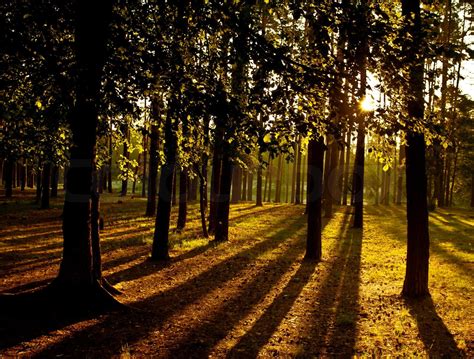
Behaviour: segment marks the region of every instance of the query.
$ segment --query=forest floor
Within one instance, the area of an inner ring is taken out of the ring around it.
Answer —
[[[351,229],[351,207],[339,207],[333,218],[325,222],[323,237],[323,261],[319,263],[303,262],[306,224],[303,206],[272,203],[258,208],[251,203],[231,205],[230,242],[217,245],[201,237],[197,204],[190,205],[186,230],[171,235],[171,261],[166,263],[148,262],[154,219],[144,217],[145,199],[105,195],[101,204],[106,226],[101,234],[105,277],[124,293],[119,300],[141,310],[111,313],[70,322],[39,322],[33,318],[16,322],[0,320],[0,357],[79,357],[84,358],[129,357],[297,357],[366,355],[474,357],[473,277],[474,261],[474,212],[460,209],[441,209],[430,214],[431,252],[430,267],[430,288],[432,296],[421,301],[406,301],[399,296],[403,284],[406,248],[405,210],[403,206],[366,206],[364,231]],[[0,202],[0,292],[18,292],[47,284],[57,273],[62,249],[61,200],[54,201],[50,210],[38,210],[29,198]],[[176,223],[176,208],[171,222]]]

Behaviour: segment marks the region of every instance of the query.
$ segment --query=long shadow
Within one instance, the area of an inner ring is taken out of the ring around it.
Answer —
[[[311,262],[303,261],[297,272],[293,276],[289,282],[263,314],[230,351],[227,356],[230,357],[257,357],[260,350],[268,341],[290,310],[303,289],[308,282],[316,267],[317,262]],[[342,219],[341,226],[338,236],[342,233],[349,223],[349,211],[345,211]],[[324,219],[323,228],[328,224],[327,219]]]
[[[332,263],[323,283],[319,289],[312,308],[313,315],[307,335],[303,338],[300,356],[336,356],[349,357],[353,355],[357,333],[357,320],[359,309],[360,261],[362,238],[362,232],[358,229],[350,229],[339,240],[335,253],[336,258]]]
[[[70,351],[75,343],[85,341],[89,343],[88,348],[81,349],[91,352],[99,352],[104,356],[118,354],[124,342],[132,344],[148,334],[155,328],[159,327],[172,315],[216,288],[239,275],[244,269],[251,265],[255,256],[266,252],[278,247],[281,243],[281,236],[297,228],[303,218],[299,217],[295,220],[286,221],[286,226],[272,236],[238,253],[210,268],[188,281],[170,289],[132,304],[138,308],[143,308],[146,312],[141,311],[129,313],[111,314],[96,325],[76,333],[62,341],[44,350],[38,355],[42,357],[54,356],[54,353],[62,353]],[[31,339],[49,331],[51,326],[46,330],[25,333],[15,333],[14,337],[9,339],[7,347],[26,339]],[[149,307],[160,308],[156,314],[146,311]],[[10,323],[5,323],[7,330]],[[107,341],[107,348],[102,344]]]
[[[464,357],[463,352],[458,348],[453,336],[449,331],[443,321],[438,315],[431,297],[428,297],[422,300],[405,300],[405,302],[409,308],[410,313],[415,319],[418,327],[419,335],[430,358],[459,358]]]
[[[445,242],[453,243],[456,247],[456,239],[450,240],[444,240],[440,239],[436,236],[431,235],[430,242],[430,251],[431,251],[444,258],[456,267],[466,275],[470,277],[472,276],[472,269],[467,265],[457,256],[453,254],[441,246],[440,243]],[[394,233],[394,227],[389,223],[379,222],[378,226],[383,231],[390,233]],[[374,210],[374,206],[367,209],[369,214],[377,216],[378,215],[387,216],[387,211],[378,209]],[[401,215],[405,213],[402,208],[396,207],[390,211],[395,218],[401,218]],[[392,236],[400,242],[406,242],[406,234],[403,236]],[[448,231],[443,231],[442,227],[437,227],[436,231],[443,232],[444,234],[453,235],[453,233]],[[401,229],[405,224],[400,221],[400,226],[396,227],[395,233]],[[465,251],[465,247],[460,248],[459,243],[457,246],[460,251]],[[467,236],[463,236],[468,240],[472,242],[472,239]],[[434,224],[430,223],[430,227]],[[455,234],[459,237],[459,233]]]
[[[251,280],[245,284],[238,294],[225,301],[218,311],[194,328],[179,338],[178,345],[171,349],[167,356],[171,358],[175,358],[184,355],[199,358],[203,358],[208,357],[212,348],[221,340],[225,338],[228,332],[232,330],[237,323],[242,319],[271,291],[281,278],[294,264],[297,259],[301,257],[304,251],[304,241],[301,240],[295,243],[291,243],[285,251],[279,254],[278,258],[272,260],[259,269],[259,273]],[[315,264],[306,266],[307,276],[306,280],[310,277]]]

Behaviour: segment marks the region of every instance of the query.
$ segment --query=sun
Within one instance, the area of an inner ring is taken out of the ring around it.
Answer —
[[[371,112],[375,110],[376,106],[376,105],[374,101],[371,97],[365,96],[361,102],[360,103],[360,108],[365,112]]]

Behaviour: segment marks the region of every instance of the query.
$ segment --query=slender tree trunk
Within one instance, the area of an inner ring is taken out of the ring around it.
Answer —
[[[243,201],[247,201],[247,188],[248,172],[245,170],[243,170],[242,181],[242,189],[241,194],[242,192],[241,200]]]
[[[43,166],[42,177],[42,186],[41,205],[41,209],[48,209],[50,206],[50,191],[51,169],[51,164],[49,161],[45,162]]]
[[[4,166],[5,186],[5,197],[10,198],[12,197],[13,189],[13,172],[14,168],[12,160],[6,159],[4,162]]]
[[[455,182],[457,169],[458,153],[459,152],[455,151],[454,156],[453,170],[452,177],[450,183],[449,201],[448,202],[449,206],[452,206],[453,204],[453,195]]]
[[[293,146],[294,155],[293,168],[292,176],[291,193],[291,203],[295,203],[296,190],[296,186],[297,166],[297,161],[298,151],[297,144],[296,142]]]
[[[187,214],[187,199],[188,179],[187,170],[185,169],[180,172],[179,189],[179,207],[178,211],[177,230],[181,230],[185,228],[186,224]]]
[[[201,222],[203,234],[203,237],[208,238],[209,236],[207,228],[206,218],[207,210],[207,202],[208,204],[207,195],[207,179],[208,175],[207,173],[208,159],[208,155],[204,153],[201,168],[201,172],[198,171],[200,179],[200,208]]]
[[[259,154],[258,156],[259,162],[257,170],[257,179],[256,200],[256,205],[259,206],[263,206],[262,189],[263,175],[262,171],[263,161],[263,156],[261,152],[259,150]]]
[[[108,188],[108,192],[111,193],[113,192],[112,177],[112,160],[113,152],[112,133],[109,137],[109,158],[108,163],[107,180],[108,184],[107,186]]]
[[[342,198],[342,205],[347,205],[347,199],[349,190],[350,176],[350,161],[351,145],[352,125],[353,127],[352,120],[350,120],[349,123],[349,128],[347,133],[346,142],[347,142],[346,147],[346,156],[345,161],[344,176],[344,180]]]
[[[280,204],[281,200],[281,193],[282,167],[282,159],[283,159],[282,155],[279,155],[277,168],[276,181],[276,182],[275,202]]]
[[[145,216],[150,217],[155,216],[156,204],[157,185],[158,169],[158,141],[159,131],[157,123],[152,123],[150,130],[150,140],[149,163],[148,185],[147,202]],[[155,113],[155,104],[153,104],[154,117],[154,121],[156,122]]]
[[[253,201],[253,173],[248,172],[247,191],[247,200],[249,201]]]
[[[301,171],[300,173],[301,165],[301,143],[300,139],[298,139],[297,150],[296,177],[295,198],[295,204],[301,204],[301,200],[300,196],[301,192],[300,185],[301,187]]]
[[[450,153],[446,153],[446,176],[444,180],[444,185],[445,187],[441,189],[444,193],[444,204],[449,207],[449,201],[450,185],[451,171],[452,167],[451,163],[452,157]]]
[[[26,184],[26,163],[25,159],[23,159],[21,164],[20,171],[19,180],[20,178],[20,190],[23,191],[24,191]]]
[[[316,140],[313,139],[309,141],[308,149],[307,192],[307,211],[308,215],[307,230],[307,238],[305,258],[319,261],[321,260],[322,250],[322,241],[321,235],[322,231],[321,208],[322,185],[324,149],[325,147],[323,137],[320,137]]]
[[[129,159],[130,154],[129,151],[128,147],[129,135],[129,130],[127,125],[125,125],[124,128],[124,134],[125,140],[123,146],[123,155],[124,159],[128,161]],[[125,174],[123,180],[122,178],[121,196],[126,196],[127,194],[128,180],[128,162],[127,162],[125,166]]]
[[[55,165],[52,167],[51,176],[51,198],[57,198],[58,194],[58,190],[59,174],[59,169],[57,165]]]
[[[398,175],[397,186],[396,203],[397,205],[401,205],[402,201],[403,187],[403,172],[405,157],[405,146],[401,145],[400,147],[399,156],[399,160],[398,165],[399,163]]]

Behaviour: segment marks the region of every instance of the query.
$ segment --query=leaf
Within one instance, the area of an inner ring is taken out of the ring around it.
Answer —
[[[35,103],[35,104],[38,109],[42,109],[43,106],[40,100],[37,100]]]
[[[385,164],[383,168],[383,171],[386,172],[388,171],[390,166],[388,165],[390,164]]]
[[[271,141],[271,136],[270,134],[266,134],[263,139],[263,142],[266,143],[270,143]]]

